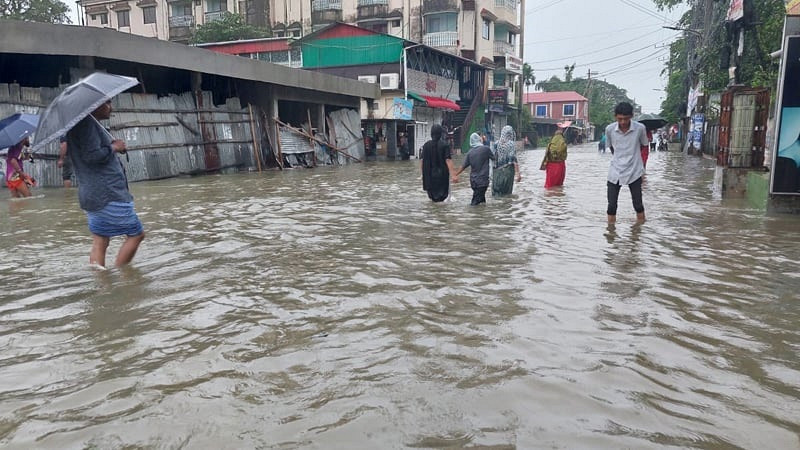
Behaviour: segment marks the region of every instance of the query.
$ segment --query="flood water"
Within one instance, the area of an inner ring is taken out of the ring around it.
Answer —
[[[800,269],[800,218],[767,216],[739,201],[722,201],[712,196],[713,162],[674,153],[651,154],[644,194],[649,222],[637,227],[627,188],[622,190],[617,228],[605,225],[605,177],[609,158],[587,146],[570,150],[565,188],[544,192],[540,150],[522,153],[523,178],[512,197],[471,209],[468,174],[454,190],[453,201],[433,205],[422,192],[417,162],[368,163],[349,167],[175,179],[130,185],[148,234],[131,268],[98,272],[87,267],[90,240],[75,190],[40,190],[44,198],[0,202],[0,445],[11,448],[520,448],[800,448]],[[120,242],[113,240],[108,259],[112,261]]]

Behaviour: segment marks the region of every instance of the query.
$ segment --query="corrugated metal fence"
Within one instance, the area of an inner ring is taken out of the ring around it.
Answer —
[[[242,107],[238,98],[228,99],[224,105],[197,108],[195,99],[191,93],[161,97],[149,94],[121,94],[113,99],[114,112],[107,125],[113,136],[125,140],[129,150],[127,156],[122,158],[130,181],[153,180],[188,174],[197,174],[209,171],[233,171],[258,167],[255,151],[261,151],[261,127],[257,125],[251,131],[251,124],[256,124],[259,111]],[[40,88],[22,88],[14,84],[0,84],[0,118],[18,112],[39,114],[62,89]],[[58,152],[58,142],[44,148],[42,153],[50,156],[25,165],[26,171],[36,178],[40,186],[58,186],[62,185],[61,172],[54,157]],[[202,92],[201,105],[213,105],[212,92]],[[215,157],[212,165],[208,154]],[[263,154],[258,157],[263,161]]]

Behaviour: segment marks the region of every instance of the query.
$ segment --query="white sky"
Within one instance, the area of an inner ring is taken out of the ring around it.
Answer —
[[[556,74],[563,79],[563,65],[576,63],[575,76],[585,77],[589,69],[599,74],[594,75],[627,90],[630,97],[643,107],[643,112],[659,112],[666,80],[660,74],[668,54],[668,45],[680,32],[663,29],[663,25],[673,25],[686,9],[659,12],[651,0],[526,0],[525,48],[524,60],[533,66],[537,81],[543,81]],[[67,0],[73,24],[78,24],[74,1]]]
[[[533,67],[537,81],[544,81],[554,75],[564,78],[564,65],[577,64],[573,76],[586,77],[589,69],[598,74],[592,76],[605,80],[627,90],[630,97],[643,107],[643,112],[659,112],[667,79],[660,74],[669,55],[668,46],[681,32],[661,28],[665,25],[674,25],[686,9],[659,12],[651,0],[526,0],[526,11],[524,60]]]

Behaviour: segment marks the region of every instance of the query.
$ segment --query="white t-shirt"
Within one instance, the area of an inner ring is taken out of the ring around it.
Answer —
[[[614,184],[627,185],[635,181],[644,174],[644,167],[641,152],[641,146],[649,146],[645,125],[638,122],[632,121],[629,130],[625,133],[621,132],[617,123],[610,124],[606,129],[607,143],[614,151],[609,168],[608,181]]]

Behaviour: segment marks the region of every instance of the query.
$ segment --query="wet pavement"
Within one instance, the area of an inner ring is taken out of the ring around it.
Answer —
[[[75,190],[40,190],[44,198],[0,202],[0,445],[10,448],[638,448],[800,448],[800,317],[798,264],[800,219],[789,216],[768,217],[740,201],[722,201],[712,196],[713,162],[672,152],[651,154],[644,191],[648,222],[637,227],[628,192],[622,189],[617,227],[605,225],[605,176],[610,156],[587,146],[570,149],[565,187],[544,191],[540,149],[521,153],[523,177],[513,196],[473,208],[466,174],[445,204],[431,204],[420,187],[418,161],[373,163],[347,167],[177,179],[131,185],[148,236],[131,268],[98,272],[86,267],[90,242]]]

